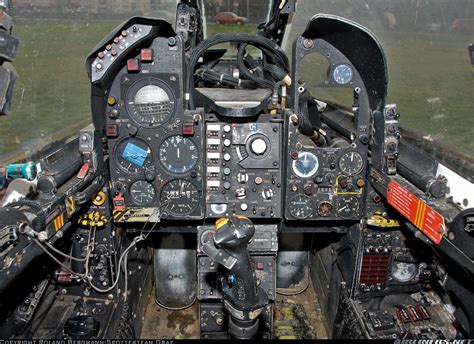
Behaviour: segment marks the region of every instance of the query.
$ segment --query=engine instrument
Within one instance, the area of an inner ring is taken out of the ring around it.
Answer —
[[[345,218],[347,219],[352,218],[358,216],[360,208],[360,204],[357,198],[353,196],[343,196],[338,199],[337,204],[337,213],[341,218]]]
[[[340,169],[344,174],[353,175],[360,173],[364,166],[364,164],[363,159],[360,153],[356,152],[350,152],[345,154],[340,158],[339,163],[339,167]]]
[[[289,207],[289,211],[292,215],[293,216],[298,219],[305,219],[312,215],[314,207],[314,204],[311,198],[308,197],[303,195],[298,195],[290,201]]]
[[[132,184],[129,191],[133,202],[140,206],[145,205],[151,205],[155,198],[156,192],[154,186],[150,183],[146,181],[142,180],[138,180]]]

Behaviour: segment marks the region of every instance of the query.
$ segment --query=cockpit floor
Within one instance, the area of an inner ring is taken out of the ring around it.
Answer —
[[[325,325],[325,323],[317,297],[311,283],[309,283],[309,287],[301,294],[290,296],[278,295],[274,307],[274,336],[283,339],[328,339],[328,334]],[[199,307],[197,302],[191,307],[187,309],[177,311],[164,309],[156,304],[153,293],[151,293],[147,308],[145,314],[141,335],[142,339],[158,338],[163,339],[199,339],[200,328],[199,321]]]

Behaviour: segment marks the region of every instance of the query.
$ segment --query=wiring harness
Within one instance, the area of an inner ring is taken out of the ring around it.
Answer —
[[[231,33],[224,33],[216,35],[201,42],[193,51],[190,57],[187,65],[186,82],[188,105],[188,109],[195,109],[195,106],[193,97],[195,82],[194,78],[195,74],[204,80],[223,85],[230,86],[248,88],[256,88],[260,87],[265,88],[274,89],[276,83],[283,81],[289,86],[291,82],[289,75],[289,63],[288,58],[280,46],[273,41],[260,35],[253,34]],[[223,43],[234,43],[238,45],[237,65],[240,73],[245,79],[238,78],[230,75],[218,73],[208,66],[202,66],[200,69],[196,70],[197,65],[205,52],[211,47]],[[251,56],[247,54],[247,46],[253,46],[262,52],[263,56],[263,68],[259,68]]]

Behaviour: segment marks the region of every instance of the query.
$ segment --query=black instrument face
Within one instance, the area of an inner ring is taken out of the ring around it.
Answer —
[[[303,195],[298,195],[291,200],[289,204],[289,211],[292,216],[298,219],[305,219],[311,216],[313,212],[314,204],[311,198],[308,197]]]
[[[175,179],[166,184],[163,188],[161,194],[161,203],[163,206],[163,213],[168,213],[175,216],[189,215],[200,205],[200,196],[197,187],[192,183],[186,180],[180,179]]]
[[[353,218],[358,216],[360,204],[357,198],[352,196],[343,196],[338,199],[337,206],[337,215],[342,218],[348,219]]]
[[[126,96],[126,108],[131,118],[139,125],[147,127],[156,127],[169,120],[175,111],[176,105],[176,100],[172,92],[166,84],[155,78],[150,77],[138,80],[129,89]]]
[[[193,169],[198,161],[199,155],[197,147],[192,140],[181,136],[171,136],[162,143],[159,150],[159,158],[165,169],[172,174],[181,175],[187,173]]]
[[[134,182],[131,186],[129,191],[133,201],[135,203],[138,205],[150,205],[154,201],[156,192],[154,186],[149,182],[142,180]]]
[[[153,162],[152,154],[152,150],[148,144],[144,140],[137,138],[127,138],[129,139],[124,139],[117,144],[115,150],[115,159],[120,168],[125,172],[134,174],[139,173],[143,171],[148,167],[152,166]]]
[[[360,153],[356,152],[349,152],[342,156],[339,162],[339,167],[341,171],[345,174],[349,175],[353,175],[357,174],[361,172],[364,166],[364,162],[362,157]]]

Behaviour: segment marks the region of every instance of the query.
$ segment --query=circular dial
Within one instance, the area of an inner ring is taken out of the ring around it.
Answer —
[[[333,76],[335,82],[341,85],[345,85],[352,81],[353,75],[353,71],[351,67],[347,65],[343,64],[338,66],[334,69]]]
[[[258,138],[254,140],[253,140],[251,144],[251,148],[253,153],[257,155],[263,155],[267,149],[267,143],[262,138]]]
[[[311,178],[318,170],[319,166],[319,162],[317,157],[313,153],[307,152],[300,152],[297,159],[293,161],[292,167],[294,172],[298,177],[303,178]]]
[[[359,213],[359,203],[358,199],[352,196],[344,196],[346,197],[341,197],[338,199],[337,206],[337,212],[338,216],[342,217],[347,219],[357,217]]]
[[[303,195],[299,195],[295,197],[289,202],[289,211],[292,216],[298,219],[305,219],[311,216],[313,212],[314,204],[311,198],[308,197]]]
[[[198,190],[194,184],[182,179],[178,179],[171,181],[164,186],[161,193],[161,202],[164,208],[164,211],[176,216],[187,215],[192,213],[197,207],[200,201],[200,196]]]
[[[152,151],[150,147],[144,140],[137,138],[129,138],[121,141],[116,145],[115,150],[115,159],[121,169],[128,173],[138,173],[144,170],[148,167],[152,165],[153,161],[152,156]]]
[[[418,271],[417,266],[416,264],[410,263],[400,262],[394,261],[391,268],[391,274],[394,279],[399,282],[405,283],[410,281],[415,278],[416,275]]]
[[[329,202],[321,202],[318,207],[318,214],[322,217],[327,217],[331,215],[333,210],[333,207],[331,203]]]
[[[187,138],[180,136],[171,136],[162,143],[159,150],[159,157],[161,162],[167,171],[178,175],[187,173],[194,168],[198,160],[198,150],[194,142]]]
[[[362,157],[360,153],[356,152],[350,152],[345,154],[340,158],[339,165],[340,171],[348,175],[354,175],[360,173],[364,166],[364,162]]]
[[[146,78],[138,81],[131,86],[127,94],[126,102],[126,106],[129,114],[134,121],[143,126],[155,127],[167,121],[175,111],[175,100],[170,90],[159,80],[152,78]]]
[[[146,181],[140,180],[133,183],[130,188],[130,194],[134,203],[138,205],[148,205],[152,203],[155,197],[155,189],[153,185]]]

